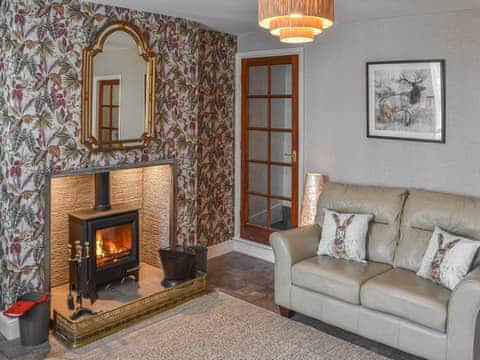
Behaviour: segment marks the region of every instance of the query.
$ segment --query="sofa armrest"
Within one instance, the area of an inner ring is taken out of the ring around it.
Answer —
[[[291,288],[292,284],[291,279],[291,270],[292,266],[300,261],[316,255],[321,235],[321,229],[319,225],[312,225],[281,232],[277,232],[270,235],[270,243],[273,249],[275,256],[275,279],[274,283],[275,293],[275,303],[288,309],[291,309],[290,296]]]
[[[480,322],[479,318],[480,304],[480,267],[477,267],[455,288],[450,300],[448,308],[448,321],[447,325],[448,345],[448,350],[447,359],[451,359],[474,360],[480,358]]]

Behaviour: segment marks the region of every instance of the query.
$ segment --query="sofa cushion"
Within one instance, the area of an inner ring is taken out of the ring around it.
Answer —
[[[317,257],[306,259],[294,265],[292,269],[292,281],[294,285],[320,293],[354,304],[360,304],[360,289],[363,283],[379,274],[392,269],[389,265],[377,263],[362,263],[339,259],[326,256],[317,256]]]
[[[420,190],[411,190],[407,200],[402,218],[400,240],[395,255],[395,266],[417,272],[420,266],[436,225],[449,233],[475,240],[480,240],[480,199],[456,195]],[[474,260],[474,266],[478,265],[479,259]]]
[[[446,331],[446,322],[447,318],[448,302],[451,295],[451,291],[430,281],[417,277],[415,273],[402,269],[393,269],[366,282],[361,289],[361,305],[370,309],[379,311],[400,317],[433,329],[444,332]]]
[[[317,255],[325,255],[337,258],[361,262],[365,262],[366,252],[366,238],[369,226],[369,222],[373,219],[373,215],[367,214],[349,214],[333,212],[327,209],[323,209],[325,214],[322,229],[321,239],[317,253]]]
[[[316,222],[323,225],[324,215],[322,209],[326,208],[334,211],[346,213],[369,214],[373,214],[374,218],[369,227],[369,231],[367,237],[367,260],[381,263],[392,264],[395,251],[399,236],[400,219],[407,191],[406,189],[369,186],[364,186],[350,185],[335,183],[328,183],[325,187],[319,199]]]
[[[458,236],[444,231],[438,227],[436,227],[422,262],[420,269],[416,274],[420,277],[431,280],[452,290],[463,280],[469,271],[473,260],[480,246],[480,242],[464,238]]]

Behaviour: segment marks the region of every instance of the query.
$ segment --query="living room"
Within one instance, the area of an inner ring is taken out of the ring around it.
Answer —
[[[479,148],[480,78],[480,3],[476,0],[368,0],[247,0],[243,1],[63,0],[3,0],[0,5],[0,178],[2,183],[0,245],[0,359],[56,358],[261,359],[480,359],[480,279],[478,251],[480,244],[480,169],[475,155]]]

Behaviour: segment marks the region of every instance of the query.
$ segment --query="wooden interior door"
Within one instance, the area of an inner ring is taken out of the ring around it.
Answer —
[[[99,80],[98,83],[99,98],[98,111],[98,139],[101,144],[111,144],[119,140],[119,113],[120,105],[119,101],[120,93],[120,80]]]
[[[266,244],[271,232],[298,227],[298,55],[276,57],[244,59],[242,63],[242,160],[241,169],[242,175],[241,198],[241,234],[243,238]]]

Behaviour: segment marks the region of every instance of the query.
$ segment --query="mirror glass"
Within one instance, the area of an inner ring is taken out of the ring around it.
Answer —
[[[108,24],[98,31],[91,45],[83,51],[82,88],[82,112],[81,141],[93,152],[103,152],[146,147],[155,136],[155,70],[156,59],[155,55],[151,50],[141,30],[133,24],[122,21],[117,21]]]
[[[93,59],[93,92],[92,131],[99,144],[106,148],[111,147],[115,148],[115,144],[128,141],[130,145],[142,144],[139,140],[145,131],[144,125],[146,96],[146,77],[147,65],[144,59],[140,56],[134,39],[124,31],[118,31],[113,33],[107,38],[103,48],[103,52],[98,53]],[[137,143],[129,142],[137,139]]]

